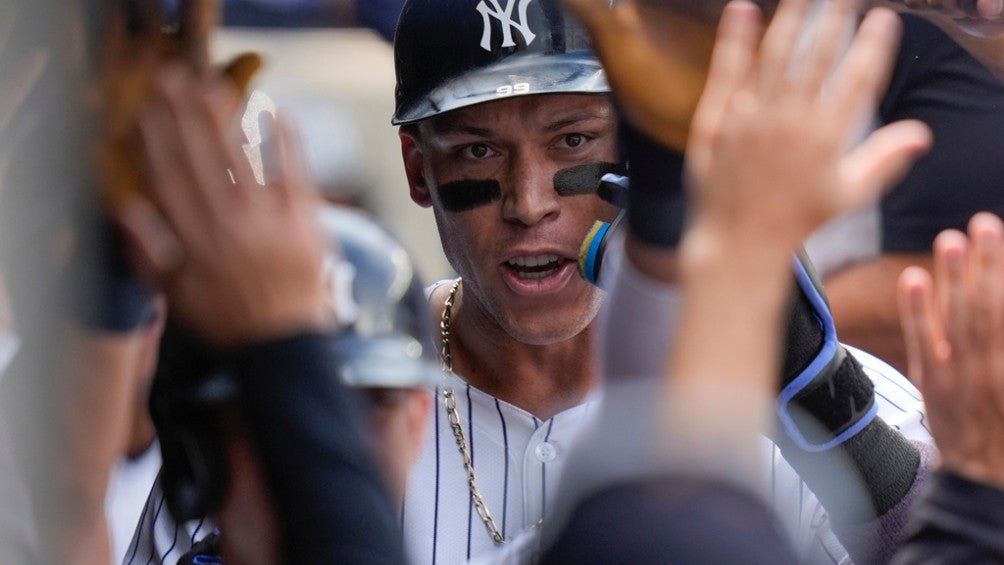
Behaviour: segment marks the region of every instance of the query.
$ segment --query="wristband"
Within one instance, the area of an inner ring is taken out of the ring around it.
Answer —
[[[87,282],[82,290],[78,288],[73,290],[76,317],[85,325],[94,329],[120,333],[130,332],[149,322],[154,314],[152,290],[139,280],[133,272],[124,251],[124,244],[119,233],[108,221],[101,219],[96,229],[81,235],[82,245],[76,252],[68,268],[66,284],[75,284],[83,278]]]
[[[622,121],[621,138],[626,152],[631,189],[628,193],[628,224],[632,234],[648,244],[667,247],[676,247],[682,236],[686,206],[686,196],[683,189],[684,156],[666,148]]]

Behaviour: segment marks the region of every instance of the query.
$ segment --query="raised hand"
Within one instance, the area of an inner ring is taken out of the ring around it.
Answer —
[[[319,329],[325,324],[325,294],[322,272],[323,245],[315,226],[314,209],[317,197],[293,135],[278,121],[275,181],[264,187],[258,184],[242,149],[231,116],[231,88],[224,80],[199,78],[184,66],[172,66],[158,76],[156,99],[143,110],[139,120],[148,172],[149,199],[132,199],[117,214],[143,273],[159,285],[167,295],[171,316],[215,345],[228,345]]]
[[[909,361],[909,375],[923,392],[931,430],[940,450],[942,466],[970,479],[1004,488],[1004,223],[992,213],[979,213],[970,220],[968,234],[948,229],[936,238],[934,246],[934,278],[924,269],[912,266],[902,273],[899,283],[900,308]]]
[[[694,223],[704,220],[745,240],[752,236],[770,236],[776,244],[795,246],[827,219],[876,198],[906,173],[912,164],[932,143],[928,128],[917,121],[900,121],[878,129],[860,143],[849,148],[863,121],[872,115],[889,79],[901,31],[899,19],[889,10],[874,10],[864,18],[848,51],[840,56],[847,34],[857,22],[851,0],[828,1],[810,45],[804,50],[797,45],[810,1],[806,0],[782,0],[757,51],[760,28],[757,10],[750,2],[733,2],[724,13],[706,90],[694,119],[687,150],[689,178],[695,200]]]

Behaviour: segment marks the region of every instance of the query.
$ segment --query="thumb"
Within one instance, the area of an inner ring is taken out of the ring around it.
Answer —
[[[865,141],[855,147],[847,154],[842,163],[842,177],[847,191],[843,196],[845,201],[841,203],[847,210],[862,205],[877,198],[905,176],[916,161],[929,150],[933,142],[933,135],[927,125],[917,120],[902,120],[887,125],[871,133]]]

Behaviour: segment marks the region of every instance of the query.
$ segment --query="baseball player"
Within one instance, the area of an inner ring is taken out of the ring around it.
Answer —
[[[436,391],[432,432],[411,476],[402,516],[409,555],[418,563],[456,563],[495,552],[521,533],[546,523],[572,443],[595,414],[594,397],[599,374],[591,352],[602,294],[573,276],[580,241],[594,219],[610,219],[614,210],[596,195],[596,180],[602,172],[619,171],[615,115],[607,97],[606,79],[580,27],[552,1],[435,2],[414,0],[404,6],[395,45],[398,81],[395,123],[401,125],[402,149],[413,201],[434,211],[446,255],[462,278],[433,286],[429,302],[442,329],[440,338],[449,381]],[[765,459],[771,462],[774,500],[802,557],[839,563],[847,554],[832,532],[824,509],[772,443],[764,442]],[[917,390],[887,365],[862,353],[860,370],[874,382],[876,411],[914,440],[930,442]],[[635,275],[638,309],[655,311],[663,326],[673,317],[673,304],[643,272]],[[650,368],[658,364],[665,338],[650,349],[623,346],[634,342],[651,343],[643,328],[610,337]],[[904,447],[916,473],[920,461],[916,447]],[[603,373],[615,374],[625,368],[607,363]],[[666,222],[653,214],[648,225]]]

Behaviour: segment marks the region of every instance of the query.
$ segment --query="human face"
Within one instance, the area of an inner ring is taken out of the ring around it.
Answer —
[[[445,253],[454,269],[464,278],[462,302],[521,342],[541,345],[561,341],[578,334],[591,322],[599,308],[600,292],[577,275],[577,258],[581,241],[595,220],[611,221],[616,209],[593,193],[560,196],[554,186],[555,173],[580,165],[617,162],[616,115],[606,96],[562,94],[516,97],[469,107],[421,123],[416,130],[402,130],[402,146],[413,199],[421,205],[433,207]],[[477,187],[478,198],[458,192],[459,183]]]

